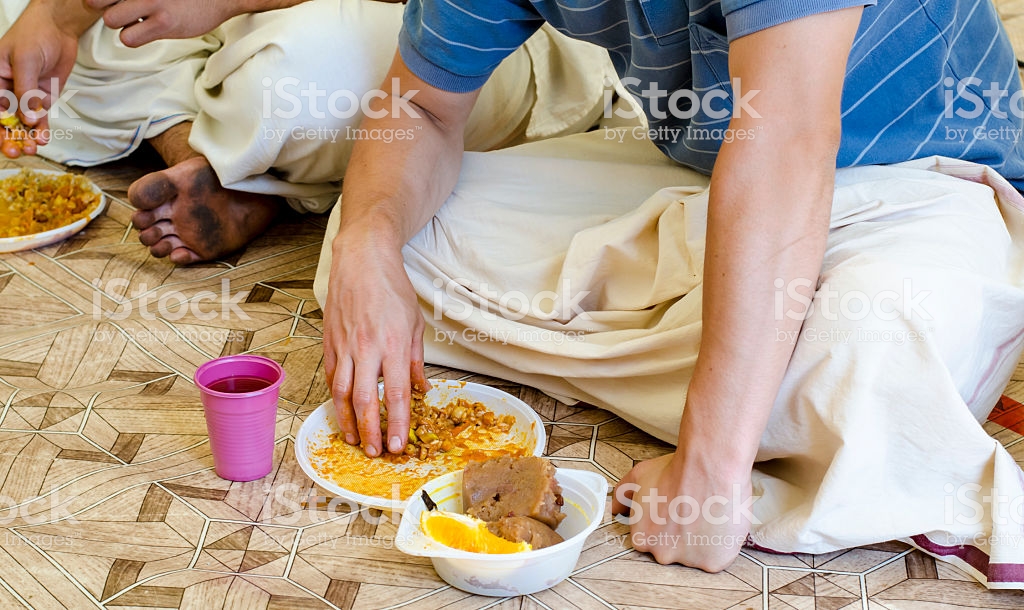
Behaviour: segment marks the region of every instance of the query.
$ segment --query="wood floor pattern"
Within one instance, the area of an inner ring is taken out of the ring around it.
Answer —
[[[651,608],[828,610],[857,609],[1023,608],[1024,592],[990,592],[962,572],[896,541],[822,555],[775,555],[747,549],[727,571],[714,575],[678,566],[662,566],[630,548],[627,529],[608,516],[589,540],[572,576],[550,590],[520,598],[496,599],[470,595],[445,585],[425,559],[406,556],[393,547],[397,525],[392,514],[349,506],[314,486],[301,471],[292,453],[295,435],[304,417],[328,397],[322,359],[322,313],[313,297],[312,284],[326,218],[287,216],[245,251],[223,261],[181,269],[149,257],[131,226],[126,186],[141,173],[134,160],[84,172],[111,196],[108,212],[75,238],[37,251],[0,256],[0,608],[339,608],[560,609]],[[230,483],[213,475],[201,405],[190,379],[197,365],[216,356],[244,352],[261,354],[280,362],[287,374],[277,418],[274,470],[260,482]],[[602,409],[568,407],[529,387],[438,367],[427,367],[430,377],[466,379],[501,387],[532,405],[545,421],[549,440],[546,453],[556,464],[597,471],[613,482],[635,463],[671,449]],[[1024,362],[985,429],[1024,464]],[[156,303],[192,303],[207,290],[220,298],[224,280],[232,291],[246,291],[233,315],[208,321],[205,311],[182,310],[174,319],[152,315]],[[1001,2],[1004,15],[1024,33],[1024,2]],[[31,159],[1,166],[51,167],[46,161]]]

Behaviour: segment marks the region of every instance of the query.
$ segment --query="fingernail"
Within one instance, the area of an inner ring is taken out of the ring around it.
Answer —
[[[401,449],[402,443],[401,439],[397,436],[392,436],[389,442],[389,450],[393,453],[398,453]]]
[[[375,457],[378,455],[378,451],[376,447],[372,445],[367,445],[364,449],[365,454],[369,457]]]
[[[358,440],[355,435],[351,434],[347,434],[346,433],[345,438],[346,443],[354,445],[355,444],[357,444]]]

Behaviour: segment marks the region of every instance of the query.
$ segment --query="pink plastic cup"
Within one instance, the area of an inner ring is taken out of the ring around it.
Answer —
[[[252,355],[232,355],[208,361],[197,369],[193,379],[201,394],[216,474],[223,479],[234,481],[252,481],[266,476],[272,469],[277,408],[280,387],[286,375],[280,365],[271,359]]]

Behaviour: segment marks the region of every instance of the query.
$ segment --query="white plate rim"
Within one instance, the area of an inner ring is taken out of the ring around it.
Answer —
[[[100,195],[101,199],[99,205],[85,218],[80,219],[70,224],[43,232],[20,236],[0,238],[0,253],[9,253],[40,248],[51,245],[68,238],[80,232],[106,209],[108,199],[105,193],[90,180],[82,176],[89,184],[93,191]],[[0,180],[17,174],[24,170],[47,175],[63,175],[71,173],[54,169],[13,168],[9,169],[0,169]]]
[[[360,506],[402,512],[410,500],[401,501],[377,496],[369,496],[345,489],[321,476],[313,466],[308,454],[308,439],[314,431],[314,421],[326,417],[327,410],[333,408],[333,400],[327,400],[306,416],[295,438],[294,449],[296,459],[304,473],[317,485],[343,499],[358,503]],[[534,425],[537,441],[532,455],[541,456],[546,446],[547,439],[543,421],[533,408],[520,399],[498,388],[473,382],[441,379],[428,380],[436,387],[440,386],[489,393],[494,393],[511,404],[517,404],[523,407],[532,415],[531,421]],[[481,402],[488,403],[478,398],[473,398]]]

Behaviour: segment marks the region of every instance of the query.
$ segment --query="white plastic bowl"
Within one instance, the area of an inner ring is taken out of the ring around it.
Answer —
[[[429,404],[443,405],[458,398],[465,398],[473,402],[481,402],[497,415],[510,414],[517,418],[510,434],[512,438],[520,439],[530,455],[541,456],[546,446],[546,435],[543,421],[529,405],[504,391],[477,383],[448,380],[431,379],[432,388],[425,398]],[[342,487],[318,471],[311,451],[327,441],[329,436],[340,431],[335,418],[334,404],[330,400],[324,403],[306,418],[298,432],[295,444],[296,458],[303,471],[323,489],[337,496],[364,506],[390,510],[403,510],[407,502],[397,498],[365,495]],[[383,383],[379,391],[383,394]]]
[[[580,470],[560,468],[556,470],[556,478],[563,491],[565,518],[556,530],[565,540],[557,545],[537,550],[511,554],[484,554],[464,551],[445,546],[426,536],[420,527],[420,515],[426,508],[422,499],[422,491],[426,491],[441,510],[462,513],[462,471],[453,472],[430,481],[414,494],[404,511],[396,537],[396,547],[409,555],[430,557],[437,574],[452,586],[471,593],[489,596],[510,596],[531,594],[554,586],[569,576],[577,562],[587,538],[602,522],[608,488],[607,480],[599,474]]]

